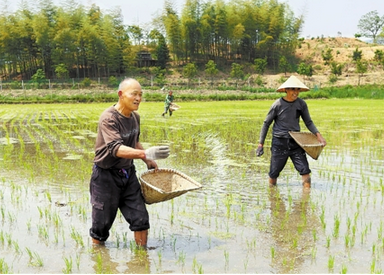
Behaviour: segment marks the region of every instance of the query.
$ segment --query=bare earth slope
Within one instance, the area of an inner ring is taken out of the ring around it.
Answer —
[[[309,61],[316,68],[314,76],[310,79],[306,81],[313,85],[323,85],[330,86],[328,78],[331,73],[328,65],[325,65],[322,57],[322,52],[328,48],[332,49],[333,60],[340,64],[345,64],[343,73],[332,86],[340,86],[349,84],[354,85],[358,85],[358,76],[355,71],[355,67],[352,61],[353,52],[357,49],[362,52],[362,58],[369,62],[368,71],[360,80],[360,84],[383,84],[383,73],[384,75],[383,67],[373,60],[376,50],[380,50],[384,51],[384,46],[368,43],[352,38],[336,37],[338,38],[308,39],[303,41],[301,47],[296,52],[297,57],[304,61]]]

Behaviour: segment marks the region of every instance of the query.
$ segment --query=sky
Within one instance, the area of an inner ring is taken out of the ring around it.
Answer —
[[[362,16],[371,11],[377,10],[380,16],[384,16],[384,5],[381,0],[279,0],[279,2],[286,2],[291,8],[296,16],[304,15],[304,25],[300,36],[305,38],[316,37],[336,37],[341,35],[343,37],[353,37],[358,31],[357,25]],[[93,2],[103,10],[108,10],[117,6],[121,8],[125,24],[130,25],[134,24],[141,25],[149,23],[154,16],[162,12],[164,5],[164,0],[79,0],[78,2],[88,6]],[[172,0],[179,15],[186,0]],[[17,1],[7,0],[9,5]],[[60,3],[60,0],[54,0],[54,2]],[[0,3],[4,1],[0,0]]]

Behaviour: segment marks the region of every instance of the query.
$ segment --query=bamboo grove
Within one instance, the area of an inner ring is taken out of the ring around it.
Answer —
[[[124,20],[130,17],[130,11],[125,11],[117,7],[104,12],[95,4],[87,7],[70,0],[63,1],[60,6],[55,6],[51,0],[40,0],[37,4],[23,0],[17,10],[12,14],[3,2],[4,7],[0,7],[0,77],[4,80],[20,77],[30,79],[38,69],[42,69],[47,78],[76,77],[99,77],[120,76],[138,70],[136,60],[138,51],[150,51],[154,59],[161,59],[161,43],[166,43],[166,65],[184,65],[191,63],[201,65],[213,60],[219,67],[234,63],[253,63],[256,58],[267,60],[268,68],[276,70],[281,60],[293,63],[293,55],[304,18],[295,16],[289,6],[276,0],[232,0],[228,1],[218,0],[214,1],[186,0],[179,15],[176,10],[172,1],[165,0],[161,14],[144,26],[133,25],[129,26],[124,24]]]

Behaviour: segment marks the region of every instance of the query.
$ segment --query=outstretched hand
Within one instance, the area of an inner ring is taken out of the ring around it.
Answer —
[[[164,159],[168,157],[170,153],[170,151],[169,146],[154,146],[145,150],[146,159],[149,160]]]

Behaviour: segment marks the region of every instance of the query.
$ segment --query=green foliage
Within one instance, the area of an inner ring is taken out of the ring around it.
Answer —
[[[261,75],[264,74],[264,73],[266,69],[268,64],[267,62],[267,58],[266,57],[262,59],[260,58],[258,58],[254,60],[254,68],[256,72],[257,73]]]
[[[358,49],[358,47],[356,47],[356,48],[353,52],[352,56],[352,60],[356,62],[362,59],[362,51]]]
[[[336,62],[332,62],[330,65],[331,69],[331,73],[335,75],[336,76],[340,76],[342,73],[343,68],[344,68],[343,64],[339,64]]]
[[[167,81],[166,80],[166,69],[161,69],[160,67],[156,67],[155,69],[154,67],[155,78],[156,79],[154,79],[157,85],[161,86],[161,87],[165,85]]]
[[[57,65],[55,69],[56,76],[61,79],[68,78],[69,74],[69,73],[65,65],[66,64],[61,63]]]
[[[232,63],[231,68],[230,76],[237,79],[242,79],[244,76],[243,66],[239,64],[235,63]]]
[[[330,74],[328,78],[329,82],[329,83],[333,84],[337,82],[338,78],[338,76],[334,74],[331,74],[331,76]]]
[[[38,84],[45,82],[46,80],[44,71],[42,69],[38,69],[36,72],[31,78],[34,83],[40,83]]]
[[[170,58],[169,51],[165,39],[163,35],[159,35],[158,44],[158,45],[156,50],[158,62],[157,60],[158,65],[157,65],[160,69],[164,69],[166,68]]]
[[[324,63],[324,65],[329,65],[330,63],[333,59],[332,51],[334,51],[330,48],[325,49],[327,50],[322,50],[322,53],[321,53]]]
[[[281,56],[279,60],[279,70],[285,74],[291,70],[291,64],[290,64],[285,56]]]
[[[313,74],[313,68],[311,64],[308,64],[308,65],[302,62],[302,63],[299,64],[297,71],[300,75],[311,77]]]
[[[381,64],[384,60],[384,51],[382,50],[377,49],[376,51],[375,49],[374,55],[374,59],[375,61],[379,61]]]
[[[197,66],[193,63],[189,63],[185,65],[183,69],[182,75],[190,80],[190,79],[194,78],[197,74]]]
[[[205,73],[210,76],[214,76],[218,74],[219,70],[218,71],[216,63],[213,60],[209,60],[205,66]]]
[[[110,76],[108,80],[108,85],[111,87],[117,87],[119,84],[119,82],[115,76]]]
[[[213,77],[218,74],[219,70],[216,68],[216,64],[213,60],[209,60],[205,66],[205,73],[210,76],[211,76],[211,85],[213,85]]]
[[[255,80],[255,83],[259,86],[263,86],[263,79],[261,75],[258,75]]]
[[[81,83],[80,83],[82,87],[90,87],[91,85],[91,80],[88,78],[84,78]]]
[[[373,43],[376,43],[376,39],[378,34],[382,29],[384,25],[384,16],[379,15],[377,10],[375,10],[369,12],[361,17],[360,21],[359,19],[358,27],[360,31],[360,35],[365,37],[369,37],[373,39]]]

